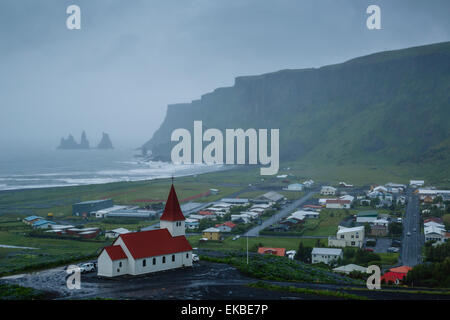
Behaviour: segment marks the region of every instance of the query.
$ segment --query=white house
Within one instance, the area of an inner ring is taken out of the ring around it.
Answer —
[[[326,264],[331,264],[337,261],[340,257],[342,260],[343,256],[343,252],[342,249],[324,248],[318,248],[314,247],[311,254],[313,264],[322,262]]]
[[[351,228],[347,228],[339,225],[336,237],[329,237],[328,242],[328,246],[343,247],[351,246],[353,247],[357,247],[361,248],[364,243],[365,234],[365,230],[364,226],[355,227]]]
[[[112,245],[104,248],[101,252],[98,258],[98,276],[113,277],[127,274],[132,275],[139,275],[159,271],[183,267],[192,266],[192,248],[187,240],[185,236],[185,218],[181,210],[174,188],[172,184],[163,214],[160,219],[160,229],[122,234],[119,235]]]
[[[334,199],[327,199],[325,204],[326,208],[331,209],[349,209],[351,206],[351,202],[350,200]]]
[[[445,231],[445,225],[432,221],[429,221],[425,223],[424,224],[425,229],[427,227],[431,227],[433,226],[437,228],[444,229]]]
[[[424,184],[424,180],[410,180],[410,186],[416,187],[423,186]]]
[[[300,210],[301,211],[297,211],[291,214],[287,219],[291,219],[291,218],[299,220],[319,218],[320,213],[312,211],[308,211]]]
[[[338,267],[333,269],[334,272],[348,274],[355,271],[363,273],[367,273],[367,268],[354,264],[349,264],[347,265]]]
[[[335,195],[337,190],[337,189],[331,186],[322,186],[320,194],[323,195]]]
[[[443,242],[446,236],[446,230],[435,226],[429,226],[424,228],[425,242],[430,241]]]
[[[105,232],[105,237],[108,238],[117,238],[119,235],[128,233],[131,232],[127,229],[123,228],[119,228],[115,229],[108,231]]]

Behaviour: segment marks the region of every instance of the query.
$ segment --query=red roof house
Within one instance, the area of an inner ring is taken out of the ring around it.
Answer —
[[[273,248],[263,247],[259,247],[258,249],[258,253],[261,254],[271,254],[279,256],[285,256],[286,249],[284,248]]]
[[[206,216],[210,216],[214,215],[214,213],[210,211],[199,211],[198,214],[201,215]]]
[[[382,275],[380,280],[385,282],[386,283],[392,282],[393,283],[397,283],[403,280],[406,276],[409,271],[413,269],[412,268],[408,266],[400,266],[402,267],[391,268],[389,271]]]
[[[217,224],[214,226],[223,232],[229,232],[237,225],[229,221],[226,222],[221,224]]]

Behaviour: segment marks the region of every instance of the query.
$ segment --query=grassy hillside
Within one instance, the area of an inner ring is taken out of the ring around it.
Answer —
[[[193,131],[193,120],[202,120],[204,128],[217,128],[223,130],[227,128],[280,128],[280,162],[301,163],[320,165],[413,166],[427,176],[449,176],[450,142],[450,89],[450,42],[432,45],[379,53],[351,60],[344,63],[315,69],[287,70],[256,76],[238,77],[233,87],[221,88],[202,96],[200,100],[169,106],[165,120],[152,139],[143,146],[143,150],[151,150],[156,158],[169,160],[170,151],[174,144],[169,143],[171,132],[177,128],[185,128]]]

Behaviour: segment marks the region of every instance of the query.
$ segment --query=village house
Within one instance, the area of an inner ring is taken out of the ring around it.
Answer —
[[[358,212],[356,216],[356,223],[360,224],[369,223],[370,223],[378,219],[378,212],[376,211],[360,211],[362,212]]]
[[[39,220],[43,220],[43,218],[38,216],[33,215],[28,217],[27,217],[22,220],[22,222],[23,222],[28,225],[32,225],[35,222]]]
[[[114,239],[118,237],[119,235],[128,233],[131,232],[127,229],[123,228],[118,228],[108,231],[105,232],[105,237],[108,238],[114,238]]]
[[[56,225],[56,223],[55,222],[42,219],[40,220],[36,220],[32,223],[32,227],[35,229],[48,229],[52,226],[50,225]]]
[[[356,272],[367,273],[367,268],[354,264],[348,264],[348,265],[337,267],[333,269],[334,272],[346,274],[348,275],[349,274],[352,272]]]
[[[198,219],[188,218],[185,220],[185,224],[186,228],[191,230],[193,229],[197,229],[199,225],[199,221]]]
[[[237,225],[233,223],[229,221],[221,224],[216,224],[215,227],[221,231],[219,232],[231,232],[236,226]]]
[[[322,186],[320,194],[323,195],[335,195],[337,190],[337,189],[331,186]]]
[[[372,221],[370,224],[370,234],[374,236],[384,236],[388,235],[388,231],[389,221],[385,219],[379,219]]]
[[[365,235],[365,230],[364,226],[348,228],[342,226],[338,226],[338,229],[336,237],[328,237],[328,247],[345,247],[349,246],[362,248],[364,243]]]
[[[313,264],[316,263],[324,263],[329,265],[334,263],[343,258],[343,253],[342,249],[324,248],[318,248],[314,247],[312,251],[311,256],[311,261]]]
[[[284,196],[274,191],[270,191],[257,198],[264,200],[265,200],[276,203],[283,201],[285,198]]]
[[[222,240],[221,232],[220,229],[211,227],[212,228],[208,228],[202,231],[202,237],[208,240],[213,240],[218,241]]]
[[[185,218],[181,210],[175,190],[172,184],[165,208],[160,220],[160,229],[122,234],[114,241],[112,245],[104,248],[101,252],[98,258],[98,276],[113,277],[127,274],[132,275],[139,275],[159,271],[183,267],[192,266],[192,248],[187,240],[185,236]]]
[[[263,247],[259,247],[258,249],[258,253],[261,254],[268,254],[280,256],[284,257],[286,253],[286,249],[284,248],[273,248]]]
[[[389,271],[385,273],[381,276],[380,281],[383,283],[393,283],[398,284],[405,278],[407,274],[412,268],[408,266],[402,266],[398,267],[389,269]]]
[[[351,201],[350,200],[334,199],[327,199],[325,203],[326,208],[329,209],[350,209],[351,205]]]

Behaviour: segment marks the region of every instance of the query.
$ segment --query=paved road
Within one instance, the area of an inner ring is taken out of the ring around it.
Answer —
[[[424,238],[421,232],[422,228],[422,223],[419,211],[419,201],[418,196],[414,194],[409,190],[407,194],[408,203],[406,209],[406,214],[403,221],[403,239],[401,257],[402,264],[412,267],[422,262],[422,247],[424,243]]]
[[[266,220],[262,222],[262,224],[255,227],[246,232],[243,236],[247,236],[252,237],[259,236],[259,231],[264,229],[275,223],[285,217],[314,195],[318,191],[314,190],[309,192],[308,194],[301,198],[292,202],[291,204],[283,208],[277,213],[271,217]]]

